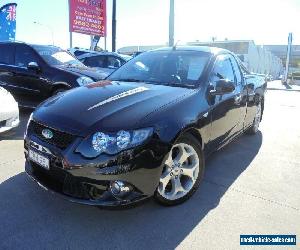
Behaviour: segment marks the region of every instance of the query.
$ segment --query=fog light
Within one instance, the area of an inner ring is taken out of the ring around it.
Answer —
[[[131,192],[132,188],[130,185],[122,181],[117,180],[119,181],[112,181],[110,184],[110,192],[117,198],[123,197]]]

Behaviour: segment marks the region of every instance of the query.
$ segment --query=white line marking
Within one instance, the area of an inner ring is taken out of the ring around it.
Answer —
[[[143,92],[150,89],[145,87],[139,87],[125,92],[119,93],[121,94],[116,95],[105,100],[100,102],[93,106],[89,108],[88,107],[88,112],[89,111],[95,108],[99,107],[103,105],[119,99],[122,98],[138,93]]]

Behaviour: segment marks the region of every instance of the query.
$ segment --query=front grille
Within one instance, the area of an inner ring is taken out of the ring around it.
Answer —
[[[76,136],[57,130],[53,129],[41,124],[36,122],[32,120],[29,125],[28,131],[29,131],[32,133],[41,140],[52,145],[56,146],[61,149],[65,149],[74,141],[75,137]],[[53,136],[51,139],[47,139],[42,135],[42,131],[45,129],[48,129],[52,131],[53,132]]]

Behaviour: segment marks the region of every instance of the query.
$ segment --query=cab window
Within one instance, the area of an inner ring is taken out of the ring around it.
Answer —
[[[0,64],[2,64],[13,65],[14,59],[14,46],[13,46],[9,44],[0,44],[0,52],[1,50],[0,57]]]
[[[235,81],[237,85],[242,85],[243,83],[243,81],[240,69],[234,57],[232,56],[230,56],[230,60],[232,64],[236,78],[236,81]]]
[[[17,46],[16,48],[15,61],[15,65],[19,67],[27,67],[28,63],[33,62],[38,62],[38,58],[37,57],[34,53],[32,49],[26,46]]]
[[[111,56],[110,55],[107,59],[107,67],[110,68],[118,68],[123,64],[121,60],[118,58]]]
[[[84,64],[90,67],[95,67],[104,68],[106,67],[105,58],[104,56],[94,56],[92,57],[88,57],[85,59],[84,60]]]
[[[229,58],[227,55],[220,55],[222,56],[218,56],[217,60],[214,66],[214,68],[212,74],[210,78],[210,82],[215,86],[218,81],[222,79],[225,79],[229,81],[235,82],[235,77],[230,59]]]

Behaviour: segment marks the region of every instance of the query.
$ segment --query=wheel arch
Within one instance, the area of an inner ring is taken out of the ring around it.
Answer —
[[[265,101],[264,96],[261,96],[261,110],[262,108],[261,113],[261,121],[264,113]]]
[[[185,134],[190,134],[197,139],[198,142],[200,143],[202,151],[204,150],[204,145],[203,138],[199,130],[199,129],[196,128],[192,126],[188,127],[186,127],[181,130],[176,136],[174,140],[174,142],[181,136]]]
[[[256,93],[255,98],[255,105],[258,105],[260,102],[261,106],[261,121],[263,116],[264,110],[265,105],[264,94],[260,93]]]
[[[64,89],[70,89],[71,87],[68,83],[64,82],[55,82],[54,84],[53,82],[52,91],[51,89],[52,93],[57,90],[61,88]]]

